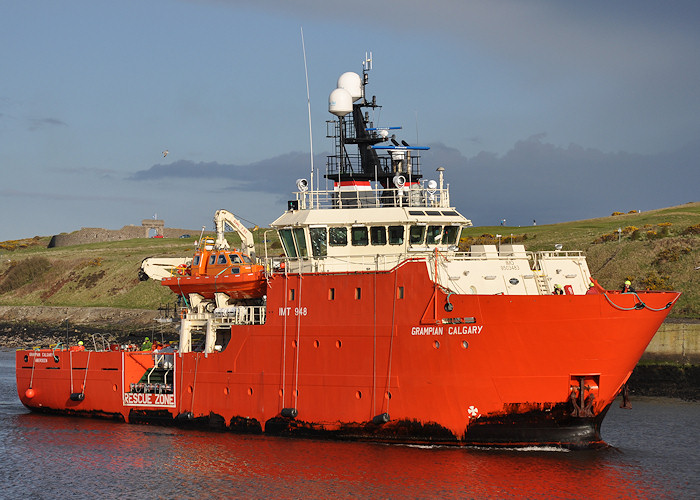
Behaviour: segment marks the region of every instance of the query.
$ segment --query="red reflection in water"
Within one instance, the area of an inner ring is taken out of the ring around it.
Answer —
[[[88,419],[31,415],[15,416],[15,448],[23,448],[20,466],[55,479],[43,489],[33,491],[40,497],[77,483],[86,489],[107,487],[122,494],[142,496],[147,492],[156,492],[158,497],[231,496],[328,498],[357,497],[397,497],[432,498],[459,497],[598,498],[626,496],[647,496],[653,493],[649,480],[633,468],[615,464],[616,450],[603,450],[576,452],[491,450],[395,446],[366,443],[320,441],[180,430],[166,427],[131,425]]]

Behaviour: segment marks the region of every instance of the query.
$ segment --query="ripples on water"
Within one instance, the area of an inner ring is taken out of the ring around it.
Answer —
[[[14,378],[14,353],[0,353],[0,450],[3,462],[0,472],[1,497],[21,498],[227,498],[658,498],[692,498],[700,495],[698,468],[700,461],[700,405],[667,399],[634,401],[631,412],[613,407],[603,425],[603,436],[612,447],[606,450],[569,452],[554,449],[492,450],[304,440],[181,430],[175,428],[120,424],[109,421],[29,414],[17,399]]]

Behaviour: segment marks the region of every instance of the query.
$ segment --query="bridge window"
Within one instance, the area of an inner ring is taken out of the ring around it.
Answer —
[[[247,263],[251,263],[253,262],[250,256],[243,254],[241,256],[243,260],[243,262]],[[237,255],[236,254],[236,258],[239,259],[239,256]],[[240,260],[236,261],[239,262],[240,262]]]
[[[294,228],[293,231],[298,251],[300,257],[308,257],[307,247],[304,228]]]
[[[232,264],[242,263],[241,257],[237,254],[230,254],[229,257]]]
[[[194,266],[198,266],[199,265],[201,256],[199,255],[195,255],[193,261],[192,265]]]
[[[332,246],[346,246],[348,242],[347,231],[347,227],[330,227],[329,230],[329,244]]]
[[[216,261],[216,254],[212,254],[209,259],[208,265],[213,265]]]
[[[369,244],[368,237],[368,231],[367,227],[361,226],[355,226],[351,228],[351,241],[353,246],[365,246]]]
[[[294,228],[292,229],[283,229],[279,231],[280,239],[282,242],[286,255],[291,258],[301,257],[303,258],[308,256],[304,228]]]
[[[325,227],[311,227],[309,230],[310,235],[312,255],[315,257],[325,257],[327,254],[327,231]]]
[[[297,257],[297,253],[295,244],[291,229],[283,229],[279,231],[280,239],[283,245],[285,252],[288,257],[295,258]]]
[[[374,226],[370,228],[370,237],[372,245],[386,245],[387,241],[386,232],[386,228],[383,226]]]
[[[389,245],[402,245],[404,242],[404,226],[388,226],[389,240]]]
[[[226,254],[225,253],[221,253],[218,257],[218,261],[217,264],[227,264]]]
[[[414,245],[418,245],[424,242],[425,232],[426,227],[423,225],[414,225],[410,227],[409,240],[410,244]]]
[[[453,245],[457,243],[458,236],[459,234],[460,226],[445,226],[443,231],[442,244]]]
[[[442,236],[442,226],[434,226],[432,225],[427,228],[426,244],[439,244]]]

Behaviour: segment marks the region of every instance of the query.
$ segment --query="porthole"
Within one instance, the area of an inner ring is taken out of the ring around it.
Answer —
[[[249,387],[247,391],[247,394],[250,396],[254,395],[253,394],[253,389]]]
[[[386,391],[388,392],[385,392],[385,399],[391,399],[392,397],[392,395],[390,391]]]
[[[358,400],[362,398],[362,394],[360,390],[356,391],[355,396],[357,400],[358,398]]]
[[[510,284],[513,285],[517,285],[519,282],[520,281],[516,278],[511,278],[509,281]]]
[[[461,346],[462,344],[462,348],[467,349],[468,347],[469,346],[467,341],[465,339],[463,342],[462,340]]]
[[[340,340],[337,340],[335,344],[336,346],[336,348],[340,348],[342,344]]]
[[[438,349],[440,346],[439,340],[438,342],[437,340],[433,342],[435,343],[433,344],[435,349]]]
[[[320,344],[318,340],[315,340],[313,345],[314,345],[315,348],[318,348]]]
[[[223,390],[224,395],[229,395],[230,391],[231,390],[227,387],[226,386]]]

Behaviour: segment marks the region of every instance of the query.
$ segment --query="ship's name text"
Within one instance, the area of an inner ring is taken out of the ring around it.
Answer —
[[[465,325],[463,326],[449,326],[445,332],[445,326],[415,326],[411,328],[411,335],[414,336],[439,335],[447,334],[448,335],[467,335],[480,334],[483,328],[483,325]]]

